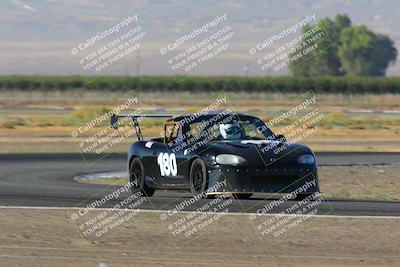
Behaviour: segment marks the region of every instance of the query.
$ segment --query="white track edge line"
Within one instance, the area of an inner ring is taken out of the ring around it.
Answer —
[[[359,215],[361,216],[353,215],[320,215],[313,215],[310,217],[325,218],[342,218],[365,219],[400,219],[400,216],[381,216],[377,215],[375,216]],[[33,207],[27,206],[0,206],[0,209],[25,209],[48,210],[82,210],[86,208],[80,207],[51,207],[31,206]],[[165,210],[157,210],[135,209],[129,209],[132,211],[137,211],[147,213],[165,213],[169,211]],[[264,214],[258,214],[255,216],[293,216],[293,214],[266,213]],[[225,213],[228,215],[233,215],[248,216],[256,213],[250,213],[232,212],[230,213]],[[104,211],[115,210],[120,210],[122,209],[102,208],[96,208],[92,210]],[[202,214],[203,213],[209,213],[207,212],[185,211],[181,211],[177,213],[193,213],[193,212]],[[300,217],[305,216],[309,216],[307,215],[296,215]]]

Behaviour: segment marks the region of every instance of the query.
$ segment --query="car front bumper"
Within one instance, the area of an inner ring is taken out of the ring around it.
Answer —
[[[226,192],[237,193],[290,193],[302,188],[301,192],[307,194],[315,193],[320,191],[318,180],[318,174],[316,165],[285,167],[255,168],[251,168],[244,166],[237,167],[217,165],[217,166],[208,166],[208,194],[214,194]]]

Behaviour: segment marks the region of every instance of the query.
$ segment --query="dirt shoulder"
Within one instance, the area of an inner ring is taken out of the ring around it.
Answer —
[[[362,165],[358,166],[324,166],[319,168],[319,175],[321,191],[329,198],[359,199],[374,200],[400,200],[400,165],[396,164],[391,165],[374,165],[366,166]]]
[[[212,226],[213,229],[197,236],[195,240],[178,249],[174,245],[167,227],[160,223],[160,214],[155,212],[137,214],[134,218],[114,229],[112,233],[107,239],[90,242],[81,237],[70,218],[68,210],[12,209],[0,209],[0,266],[98,266],[101,262],[111,266],[154,266],[158,265],[169,266],[185,266],[189,265],[202,266],[218,265],[223,266],[246,266],[250,265],[283,266],[318,266],[400,266],[400,236],[399,219],[377,218],[366,218],[312,217],[292,231],[289,237],[276,240],[269,240],[259,234],[249,220],[247,215],[224,216]]]

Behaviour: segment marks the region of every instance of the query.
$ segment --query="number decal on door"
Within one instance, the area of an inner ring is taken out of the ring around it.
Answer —
[[[157,158],[157,162],[160,168],[161,177],[162,176],[171,176],[169,175],[176,176],[177,174],[177,168],[176,157],[174,153],[170,154],[166,153],[160,153]]]

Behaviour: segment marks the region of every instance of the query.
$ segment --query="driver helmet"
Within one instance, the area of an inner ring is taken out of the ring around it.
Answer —
[[[220,132],[224,140],[225,139],[239,139],[242,137],[243,133],[243,129],[241,125],[237,122],[232,122],[234,123],[224,124],[220,124],[219,127]]]

